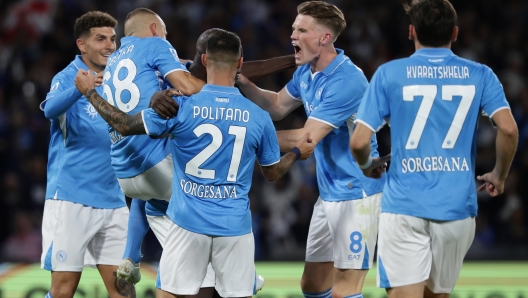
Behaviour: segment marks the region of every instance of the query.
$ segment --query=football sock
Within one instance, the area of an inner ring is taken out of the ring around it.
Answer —
[[[145,208],[146,201],[137,199],[132,199],[130,210],[128,225],[128,231],[126,245],[124,254],[122,259],[129,258],[136,264],[140,262],[141,258],[141,247],[143,239],[148,231],[149,225],[146,217]]]
[[[350,296],[346,296],[343,298],[363,298],[363,297],[362,293],[357,293],[359,294],[348,295]]]
[[[329,288],[327,291],[319,293],[314,293],[304,292],[303,290],[303,294],[305,298],[331,298],[332,296],[332,288]]]

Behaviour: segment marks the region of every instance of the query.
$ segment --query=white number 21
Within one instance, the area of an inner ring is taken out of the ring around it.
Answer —
[[[412,85],[403,87],[403,101],[414,101],[415,97],[419,96],[423,97],[406,144],[406,149],[416,149],[420,141],[428,118],[439,88],[435,85]],[[461,102],[457,109],[447,134],[442,144],[442,149],[452,149],[457,141],[466,117],[475,95],[476,90],[474,85],[444,85],[442,88],[442,100],[448,101],[452,101],[454,96],[461,96]]]

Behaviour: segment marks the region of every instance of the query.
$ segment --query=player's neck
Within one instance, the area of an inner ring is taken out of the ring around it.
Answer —
[[[328,45],[328,47],[321,47],[321,50],[320,55],[310,62],[310,67],[313,73],[314,72],[319,72],[325,69],[333,60],[337,55],[337,51],[335,49],[333,45]]]
[[[451,43],[448,44],[444,46],[433,47],[429,46],[425,46],[420,43],[421,42],[415,41],[415,51],[422,49],[427,49],[442,48],[451,49]]]
[[[188,70],[193,76],[197,78],[205,81],[207,78],[207,74],[206,69],[203,65],[201,61],[199,59],[197,60],[195,59],[191,65]]]
[[[229,69],[225,70],[224,69],[220,70],[219,70],[212,68],[208,68],[207,71],[207,84],[216,85],[221,86],[234,87],[236,70],[234,71]]]

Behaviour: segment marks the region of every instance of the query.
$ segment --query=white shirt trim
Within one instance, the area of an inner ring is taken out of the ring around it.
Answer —
[[[144,127],[147,134],[148,135],[150,135],[150,133],[147,126],[145,121],[144,114],[145,110],[142,110],[141,113],[141,115]]]
[[[489,114],[489,118],[492,118],[494,114],[501,110],[507,109],[511,109],[510,107],[504,106],[505,107],[501,107],[492,112],[490,116]]]
[[[174,69],[167,72],[164,76],[165,79],[167,75],[173,72],[178,71],[182,71],[189,72],[189,71],[179,68],[175,69]]]
[[[295,97],[289,92],[287,87],[284,88],[289,96],[293,99],[298,101],[302,101],[302,98],[300,97],[295,98],[297,97]]]
[[[355,120],[356,124],[359,123],[363,124],[365,126],[371,130],[375,133],[377,132],[374,128],[364,121],[360,119],[357,119]]]
[[[321,119],[313,117],[314,116],[312,116],[308,117],[308,118],[321,122],[330,126],[334,128],[338,128],[338,127],[331,123]]]
[[[265,166],[263,167],[271,166],[280,162],[280,158],[279,160],[270,164],[264,165],[261,164],[260,166]]]
[[[328,76],[335,72],[340,65],[344,63],[346,59],[343,59],[330,73],[329,72],[327,76]]]

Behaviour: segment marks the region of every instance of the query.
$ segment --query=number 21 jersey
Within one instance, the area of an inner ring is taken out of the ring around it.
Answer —
[[[383,194],[382,212],[401,214],[436,220],[457,220],[477,215],[477,207],[475,177],[476,133],[479,117],[483,111],[490,117],[499,110],[509,108],[503,89],[495,74],[487,66],[458,57],[446,48],[428,48],[418,50],[411,57],[392,61],[383,65],[377,70],[358,110],[357,121],[366,125],[375,131],[379,129],[385,121],[389,121],[391,128],[392,154],[391,164]]]

